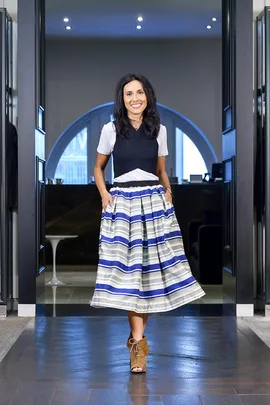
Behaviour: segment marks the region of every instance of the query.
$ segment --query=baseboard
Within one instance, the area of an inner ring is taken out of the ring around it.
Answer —
[[[236,304],[236,316],[239,317],[253,317],[254,315],[254,304]]]
[[[268,304],[266,304],[265,307],[265,317],[269,318],[270,316],[270,305]]]
[[[7,306],[5,305],[0,305],[0,318],[8,316],[7,315]]]
[[[18,304],[18,316],[21,317],[35,317],[36,315],[36,304]]]

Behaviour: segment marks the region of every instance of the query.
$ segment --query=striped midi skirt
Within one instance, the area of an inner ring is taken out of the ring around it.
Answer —
[[[99,257],[96,284],[91,306],[116,308],[139,313],[153,313],[169,311],[188,303],[201,297],[205,294],[198,282],[193,278],[184,250],[182,236],[175,214],[173,205],[165,199],[164,190],[160,184],[154,186],[132,187],[113,187],[110,191],[113,197],[113,202],[102,214],[100,234]]]

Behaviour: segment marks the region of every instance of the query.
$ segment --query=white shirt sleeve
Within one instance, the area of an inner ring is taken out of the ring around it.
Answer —
[[[111,154],[113,150],[114,144],[112,137],[112,131],[110,131],[107,124],[103,126],[100,137],[99,142],[97,149],[97,152],[104,155],[109,155]]]
[[[157,139],[159,147],[158,150],[158,156],[166,156],[168,155],[167,140],[167,130],[165,126],[161,125],[160,128],[160,130]]]

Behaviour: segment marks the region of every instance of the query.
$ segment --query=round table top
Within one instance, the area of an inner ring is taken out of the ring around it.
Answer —
[[[46,235],[46,238],[49,239],[67,239],[76,238],[79,236],[77,235]]]

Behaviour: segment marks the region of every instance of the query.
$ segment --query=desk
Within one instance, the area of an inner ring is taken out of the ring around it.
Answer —
[[[79,238],[70,241],[65,243],[58,252],[57,263],[62,266],[96,266],[98,262],[98,254],[99,238],[101,214],[102,210],[101,203],[101,198],[95,185],[90,184],[88,185],[46,185],[46,233],[52,235],[70,234],[79,235]],[[211,222],[216,222],[222,215],[222,195],[223,183],[200,183],[194,184],[172,185],[172,189],[174,196],[175,211],[182,233],[187,255],[188,257],[190,250],[188,244],[189,237],[188,232],[190,223],[194,221]],[[46,264],[52,263],[52,254],[50,249],[46,249]]]

